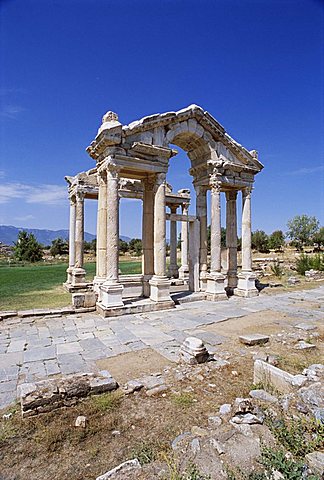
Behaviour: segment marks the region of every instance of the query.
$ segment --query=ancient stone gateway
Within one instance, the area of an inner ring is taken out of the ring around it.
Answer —
[[[170,293],[171,278],[179,277],[177,282],[188,283],[190,290],[204,292],[205,299],[212,300],[227,298],[226,291],[230,290],[237,295],[248,297],[257,295],[251,257],[251,194],[255,176],[263,167],[255,150],[249,151],[232,139],[225,130],[209,113],[198,106],[192,105],[179,111],[148,116],[124,126],[118,120],[117,114],[108,111],[104,116],[96,137],[87,149],[88,153],[96,162],[95,168],[66,179],[69,185],[70,209],[70,256],[66,288],[72,292],[84,292],[84,297],[96,302],[97,310],[104,316],[166,308],[174,306]],[[141,198],[143,202],[143,236],[142,275],[119,275],[118,259],[119,227],[119,201],[121,197]],[[86,283],[83,262],[84,198],[98,199],[97,233],[97,254],[96,275],[92,284]],[[187,215],[191,196],[188,190],[181,190],[175,194],[166,182],[169,161],[177,152],[169,147],[172,143],[186,151],[191,163],[190,171],[196,194],[196,216]],[[226,194],[226,225],[227,271],[222,271],[221,258],[221,192]],[[242,191],[242,269],[237,273],[237,213],[236,202],[238,191]],[[209,266],[207,254],[207,190],[211,190],[211,253]],[[182,267],[178,270],[176,261],[177,221],[182,221]],[[170,220],[170,266],[168,272],[166,266],[166,220]],[[181,208],[181,214],[177,214],[177,208]]]

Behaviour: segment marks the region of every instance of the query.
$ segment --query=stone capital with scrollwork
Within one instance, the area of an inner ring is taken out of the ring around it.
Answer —
[[[156,184],[156,179],[154,175],[150,175],[146,177],[142,180],[142,183],[146,191],[153,191]]]
[[[244,198],[250,198],[251,196],[251,195],[253,188],[252,186],[249,186],[244,188],[243,187],[242,191]]]
[[[164,184],[166,184],[166,173],[162,172],[157,174],[156,175],[155,180],[155,184],[156,188]]]
[[[211,193],[213,194],[217,194],[221,192],[222,183],[221,178],[221,174],[217,173],[212,173],[209,178],[209,184],[211,189]]]

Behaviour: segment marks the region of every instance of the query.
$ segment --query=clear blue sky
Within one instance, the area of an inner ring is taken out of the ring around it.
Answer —
[[[324,207],[324,123],[323,116],[324,68],[324,2],[319,0],[66,0],[1,0],[0,5],[1,30],[0,115],[1,140],[0,163],[0,223],[26,227],[58,229],[68,227],[68,206],[64,177],[92,167],[93,161],[84,150],[95,136],[103,114],[109,110],[116,111],[124,125],[147,114],[180,109],[194,102],[208,110],[234,138],[249,149],[256,149],[265,168],[256,178],[253,200],[253,229],[262,229],[269,233],[277,228],[286,229],[287,220],[298,214],[316,215],[323,225]],[[140,202],[123,202],[121,206],[121,235],[141,236]],[[190,187],[192,180],[188,173],[189,161],[182,151],[172,160],[168,180],[176,189]],[[88,201],[86,207],[86,230],[95,233],[96,202]]]

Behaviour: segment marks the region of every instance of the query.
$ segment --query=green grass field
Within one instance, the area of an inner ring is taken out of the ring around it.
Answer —
[[[37,308],[56,307],[62,307],[71,304],[71,295],[65,291],[62,285],[66,278],[67,263],[51,265],[40,264],[10,267],[6,266],[0,267],[0,310],[20,310]],[[120,264],[120,269],[123,274],[130,274],[141,273],[141,260],[125,261],[121,259]],[[95,263],[89,263],[84,266],[87,272],[87,278],[90,282],[95,274]]]

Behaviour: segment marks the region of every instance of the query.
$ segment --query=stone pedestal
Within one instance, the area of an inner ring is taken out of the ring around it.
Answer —
[[[153,276],[151,280],[149,281],[150,289],[150,299],[156,302],[169,302],[169,301],[173,303],[171,298],[170,295],[170,291],[171,281],[166,277],[161,277]]]
[[[106,308],[119,307],[124,305],[122,299],[123,287],[120,283],[110,284],[105,283],[100,286],[99,300],[101,307]]]
[[[234,293],[235,295],[248,298],[258,296],[259,292],[255,286],[255,282],[257,278],[254,272],[240,272],[237,277],[238,279],[237,288],[234,289]]]
[[[225,289],[225,276],[220,272],[212,272],[207,275],[207,290],[206,288],[207,299],[212,301],[225,300],[227,299],[227,295]]]
[[[75,288],[85,288],[86,286],[86,279],[85,281],[86,272],[83,268],[73,267],[71,273],[71,286]]]

